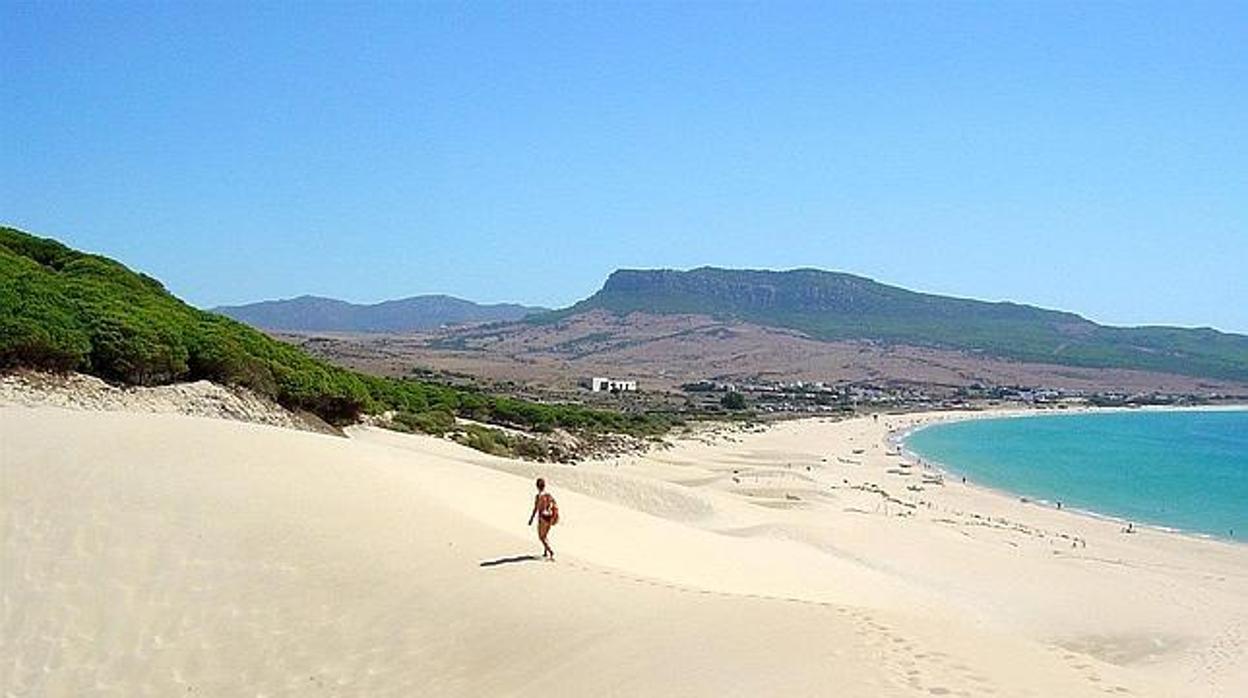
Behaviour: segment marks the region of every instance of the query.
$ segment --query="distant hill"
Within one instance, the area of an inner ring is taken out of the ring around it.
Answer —
[[[534,313],[545,312],[545,308],[508,304],[483,305],[445,295],[424,295],[366,305],[356,304],[334,299],[306,295],[291,299],[259,302],[245,305],[216,307],[212,311],[262,329],[307,332],[390,333],[433,329],[447,325],[518,320]]]
[[[1248,381],[1248,336],[1224,333],[1211,329],[1189,329],[1166,327],[1112,327],[1100,325],[1075,314],[1006,302],[987,302],[914,292],[849,274],[807,269],[784,271],[737,270],[705,267],[687,271],[661,270],[620,270],[612,273],[599,292],[569,308],[531,319],[535,321],[554,321],[592,310],[605,310],[613,313],[692,314],[735,319],[764,326],[795,329],[822,340],[867,340],[896,345],[953,349],[979,355],[1070,366],[1133,369],[1239,381]]]
[[[952,388],[975,386],[1034,386],[1073,391],[1248,396],[1248,383],[1151,371],[1083,367],[1011,360],[952,349],[910,346],[858,340],[820,340],[794,330],[704,315],[632,313],[619,315],[603,310],[590,310],[549,322],[530,321],[446,328],[432,333],[401,336],[361,334],[337,337],[289,335],[285,338],[322,359],[367,372],[398,376],[409,374],[412,366],[478,377],[501,383],[514,383],[564,394],[577,389],[578,380],[593,375],[639,380],[645,392],[674,389],[686,383],[708,380],[736,383],[808,381],[918,387],[934,395],[947,395]]]

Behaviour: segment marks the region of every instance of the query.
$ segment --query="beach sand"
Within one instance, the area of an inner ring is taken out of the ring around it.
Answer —
[[[0,407],[0,683],[6,695],[395,695],[594,695],[1083,696],[1239,696],[1248,691],[1248,546],[1148,530],[1124,535],[1119,525],[954,482],[922,485],[922,467],[902,467],[883,438],[932,416],[783,423],[766,431],[691,438],[644,456],[563,467],[494,458],[433,438],[356,427],[346,438],[184,415]],[[559,562],[545,563],[527,518],[536,475],[548,478],[563,518],[551,536]]]

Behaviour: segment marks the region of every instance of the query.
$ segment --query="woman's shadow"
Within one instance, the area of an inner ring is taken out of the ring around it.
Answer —
[[[478,565],[481,567],[493,567],[501,565],[534,561],[538,561],[542,559],[535,555],[516,556],[506,557],[483,561]]]

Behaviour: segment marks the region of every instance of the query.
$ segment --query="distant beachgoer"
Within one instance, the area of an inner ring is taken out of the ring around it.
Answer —
[[[559,519],[558,507],[553,495],[545,491],[546,484],[544,478],[537,478],[536,483],[537,493],[528,523],[531,527],[535,516],[538,520],[538,536],[544,548],[543,557],[554,561],[554,551],[550,546],[547,539],[551,526],[557,523]]]

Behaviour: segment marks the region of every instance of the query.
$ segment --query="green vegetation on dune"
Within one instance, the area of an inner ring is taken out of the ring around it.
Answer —
[[[673,421],[666,415],[621,413],[562,404],[540,404],[427,382],[369,376],[325,363],[234,320],[191,307],[168,292],[160,282],[105,257],[78,252],[50,239],[38,238],[15,229],[0,227],[0,370],[22,367],[55,371],[79,371],[127,385],[149,385],[204,379],[223,384],[242,386],[272,398],[287,408],[307,410],[334,424],[351,423],[362,414],[393,410],[408,416],[409,428],[435,432],[445,427],[447,414],[544,431],[556,428],[647,435],[664,433]]]

